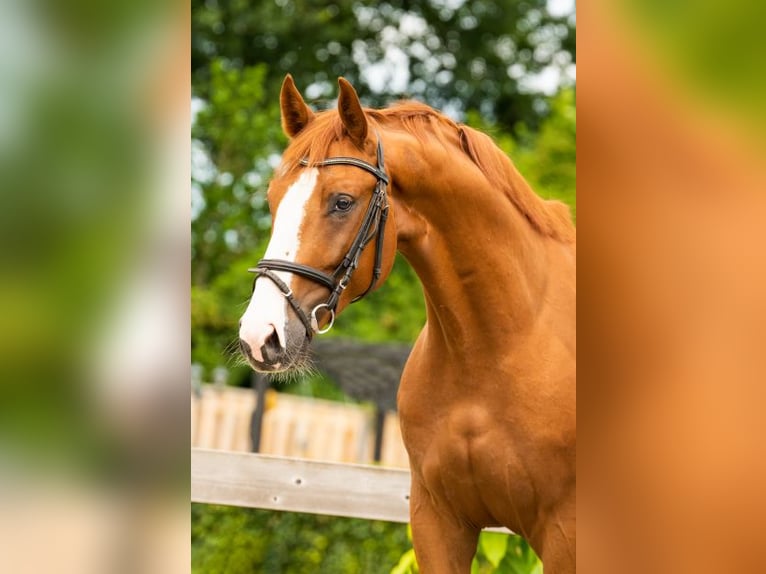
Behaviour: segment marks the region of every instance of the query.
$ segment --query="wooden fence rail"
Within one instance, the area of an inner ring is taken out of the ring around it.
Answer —
[[[409,471],[354,464],[342,464],[272,456],[198,449],[191,449],[191,501],[297,512],[303,512],[398,522],[408,522]]]
[[[409,522],[410,471],[405,470],[357,464],[344,464],[244,453],[191,448],[191,501],[195,502],[318,514],[397,522]],[[510,533],[507,529],[494,528],[488,530]]]

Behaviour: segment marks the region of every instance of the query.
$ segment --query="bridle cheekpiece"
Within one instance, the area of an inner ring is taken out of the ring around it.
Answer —
[[[385,227],[389,208],[386,191],[389,179],[385,170],[382,144],[378,136],[377,149],[377,167],[359,158],[339,156],[312,163],[305,159],[300,160],[301,165],[309,167],[322,167],[338,165],[351,165],[362,169],[377,177],[377,182],[360,227],[348,251],[333,273],[329,274],[309,266],[279,259],[263,259],[248,271],[256,274],[256,280],[262,276],[272,281],[282,293],[305,327],[310,340],[314,333],[323,334],[330,330],[334,323],[336,310],[340,297],[349,284],[364,249],[374,238],[376,242],[375,251],[375,261],[370,284],[364,292],[353,299],[352,303],[361,299],[373,289],[379,279],[381,273]],[[326,301],[315,306],[308,316],[294,297],[291,289],[275,272],[277,271],[290,272],[301,276],[327,287],[331,293]],[[330,314],[330,321],[324,329],[319,329],[317,313],[325,308]]]

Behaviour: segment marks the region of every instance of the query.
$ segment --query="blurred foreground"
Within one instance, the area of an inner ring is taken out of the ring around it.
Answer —
[[[677,573],[766,572],[766,541],[762,524],[766,508],[766,466],[763,411],[766,375],[766,183],[763,61],[764,35],[750,33],[755,22],[763,22],[763,2],[708,2],[667,5],[626,2],[619,6],[601,0],[579,4],[580,35],[578,177],[580,256],[580,379],[579,566],[587,573],[673,572]]]
[[[3,175],[0,190],[0,370],[0,572],[184,572],[189,567],[188,452],[189,100],[189,19],[182,3],[12,2],[0,3],[0,171]]]

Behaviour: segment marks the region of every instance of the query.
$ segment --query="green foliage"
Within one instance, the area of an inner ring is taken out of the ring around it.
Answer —
[[[267,69],[265,64],[241,68],[232,66],[225,60],[215,59],[210,62],[209,98],[205,107],[198,113],[192,134],[207,143],[211,158],[219,171],[231,173],[235,178],[240,178],[253,168],[253,152],[263,156],[265,152],[278,152],[287,142],[280,128],[279,114],[272,101],[266,99],[267,91],[264,85]]]
[[[221,60],[211,60],[209,67],[210,100],[197,100],[199,108],[193,123],[192,134],[194,144],[192,184],[198,198],[193,210],[192,233],[192,360],[203,365],[208,371],[222,364],[234,370],[233,381],[242,380],[248,376],[246,369],[237,367],[236,342],[236,324],[246,305],[252,284],[247,272],[264,250],[268,241],[270,222],[265,196],[267,182],[272,169],[268,158],[282,150],[286,141],[281,132],[278,103],[265,91],[266,65],[236,68]]]
[[[479,537],[476,554],[471,566],[471,574],[543,574],[542,563],[525,540],[519,536],[492,532],[482,532]],[[389,574],[418,574],[419,570],[414,550],[410,548],[405,551]],[[411,543],[412,537],[411,528],[408,524],[407,535]]]
[[[402,556],[394,568],[391,570],[390,574],[416,574],[418,571],[417,563],[415,555],[414,548],[409,548]]]
[[[476,109],[509,132],[521,121],[534,129],[547,114],[544,96],[525,80],[545,69],[563,70],[576,62],[575,23],[573,16],[549,13],[547,0],[450,2],[389,0],[383,3],[340,0],[330,3],[313,0],[280,0],[273,2],[218,1],[192,0],[192,76],[199,95],[207,100],[212,92],[210,61],[221,59],[241,68],[268,63],[267,84],[274,99],[285,73],[292,73],[300,87],[314,86],[308,98],[327,100],[335,97],[335,77],[343,75],[357,87],[363,99],[372,106],[381,106],[398,97],[417,97],[439,108]],[[391,72],[385,58],[395,57],[407,71],[403,77]]]
[[[490,532],[482,532],[480,536],[477,554],[472,565],[472,574],[542,574],[543,569],[541,562],[535,553],[525,540],[519,536]]]
[[[385,522],[259,510],[211,505],[192,504],[192,573],[197,574],[297,574],[318,573],[347,574],[387,574],[391,564],[395,563],[407,544],[406,525]]]
[[[493,567],[497,567],[506,554],[508,547],[509,536],[497,533],[485,533],[480,537],[479,544],[479,551]]]
[[[240,366],[236,334],[236,325],[246,306],[252,284],[248,277],[247,269],[252,263],[245,257],[233,262],[230,268],[212,278],[209,285],[199,284],[191,284],[191,345],[192,361],[201,364],[209,373],[215,367],[223,365],[233,371],[232,381],[245,380],[249,375],[249,367]]]
[[[196,152],[192,163],[192,187],[200,195],[193,214],[192,229],[193,284],[207,284],[215,277],[232,268],[236,260],[267,242],[270,222],[265,199],[266,183],[271,172],[269,157],[283,150],[285,139],[281,132],[277,100],[267,100],[264,88],[265,66],[241,69],[228,67],[224,62],[214,61],[210,64],[211,84],[215,89],[214,97],[202,104],[193,124],[192,134]]]

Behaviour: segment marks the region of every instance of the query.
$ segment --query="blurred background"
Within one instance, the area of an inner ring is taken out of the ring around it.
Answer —
[[[188,570],[188,519],[189,243],[189,10],[182,2],[14,1],[0,2],[0,387],[0,572],[172,572]]]
[[[211,401],[224,402],[225,393],[213,399],[205,383],[221,377],[229,387],[254,387],[251,370],[238,361],[237,326],[252,290],[252,276],[246,272],[263,255],[269,238],[271,220],[265,198],[269,179],[287,142],[280,128],[279,91],[285,74],[291,73],[308,103],[318,111],[335,106],[338,75],[352,82],[366,107],[383,107],[400,99],[419,99],[458,120],[490,133],[541,196],[563,200],[575,209],[576,118],[575,113],[575,3],[566,0],[385,2],[286,0],[272,2],[192,1],[192,360],[203,386],[193,416],[193,445],[215,445],[214,431],[206,429]],[[310,431],[292,450],[275,444],[275,420],[294,414],[296,430],[309,424],[307,411],[283,395],[300,395],[343,403],[350,414],[353,405],[384,408],[382,453],[375,459],[389,465],[407,465],[393,412],[399,372],[375,382],[367,375],[401,364],[426,318],[420,283],[402,258],[383,287],[343,313],[332,332],[315,344],[320,374],[302,381],[270,384],[276,394],[266,403],[261,452],[321,457],[310,438],[339,424],[340,410]],[[411,546],[404,525],[193,504],[192,568],[197,572],[286,572],[389,573]],[[505,553],[519,571],[530,572],[539,565],[517,539],[509,544],[501,537],[490,560],[480,552],[481,572],[493,572]],[[361,447],[361,456],[346,461],[373,462],[372,449]],[[353,432],[365,434],[365,422]],[[323,434],[325,442],[342,441]]]

